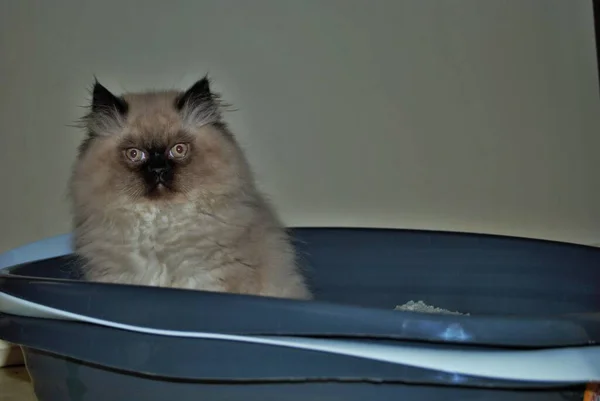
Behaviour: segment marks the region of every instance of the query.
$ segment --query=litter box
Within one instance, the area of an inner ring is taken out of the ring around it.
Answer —
[[[355,228],[296,228],[290,230],[317,299],[311,302],[173,289],[79,282],[78,263],[71,253],[70,235],[54,237],[19,248],[0,256],[0,338],[22,346],[39,401],[240,401],[527,400],[582,400],[588,383],[600,382],[600,249],[556,242],[486,235],[406,230]],[[393,310],[397,306],[412,300],[469,315],[432,314]]]

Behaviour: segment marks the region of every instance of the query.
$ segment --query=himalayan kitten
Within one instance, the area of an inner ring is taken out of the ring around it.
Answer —
[[[301,299],[310,299],[311,295],[295,259],[294,249],[275,212],[257,189],[247,161],[234,137],[222,119],[219,96],[212,92],[206,76],[184,92],[171,91],[132,93],[116,96],[95,80],[90,111],[82,120],[89,135],[81,144],[70,182],[70,190],[74,219],[74,251],[83,261],[84,278],[91,281],[180,288]]]

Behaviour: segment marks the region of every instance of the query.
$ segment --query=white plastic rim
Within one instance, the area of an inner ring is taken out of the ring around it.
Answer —
[[[67,255],[72,253],[72,235],[69,233],[55,236],[28,244],[8,251],[4,253],[0,254],[0,270],[20,264],[31,262],[38,260]]]
[[[214,333],[164,330],[128,325],[77,314],[38,304],[0,292],[0,312],[21,316],[78,321],[124,330],[157,335],[250,343],[293,348],[355,357],[434,370],[457,375],[465,375],[485,378],[546,383],[583,383],[600,381],[600,346],[593,346],[521,351],[449,350],[436,349],[415,345],[411,346],[365,343],[357,341],[283,337],[230,335]],[[70,235],[66,234],[34,243],[0,255],[0,269],[18,264],[67,254],[71,252]]]

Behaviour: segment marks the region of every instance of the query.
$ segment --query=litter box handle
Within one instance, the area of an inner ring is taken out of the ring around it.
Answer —
[[[600,346],[589,346],[533,350],[512,350],[508,351],[488,350],[447,349],[435,348],[415,344],[410,346],[359,342],[361,341],[320,339],[301,337],[247,336],[200,332],[190,332],[161,330],[123,324],[71,313],[28,301],[0,292],[0,312],[21,316],[76,321],[135,332],[163,336],[194,338],[202,340],[216,340],[285,347],[347,356],[462,375],[493,379],[561,384],[596,382],[600,381]]]

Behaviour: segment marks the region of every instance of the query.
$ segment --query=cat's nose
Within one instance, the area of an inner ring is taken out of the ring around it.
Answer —
[[[154,166],[156,167],[151,167],[149,168],[150,172],[156,174],[154,175],[160,176],[167,172],[169,168],[166,166]]]
[[[153,173],[158,181],[165,182],[163,181],[168,181],[170,176],[170,169],[166,167],[162,167],[160,168],[156,168],[152,170]]]
[[[171,169],[168,165],[160,164],[156,164],[154,165],[150,165],[147,167],[148,171],[153,178],[154,176],[153,180],[164,181],[168,180],[171,173]]]

